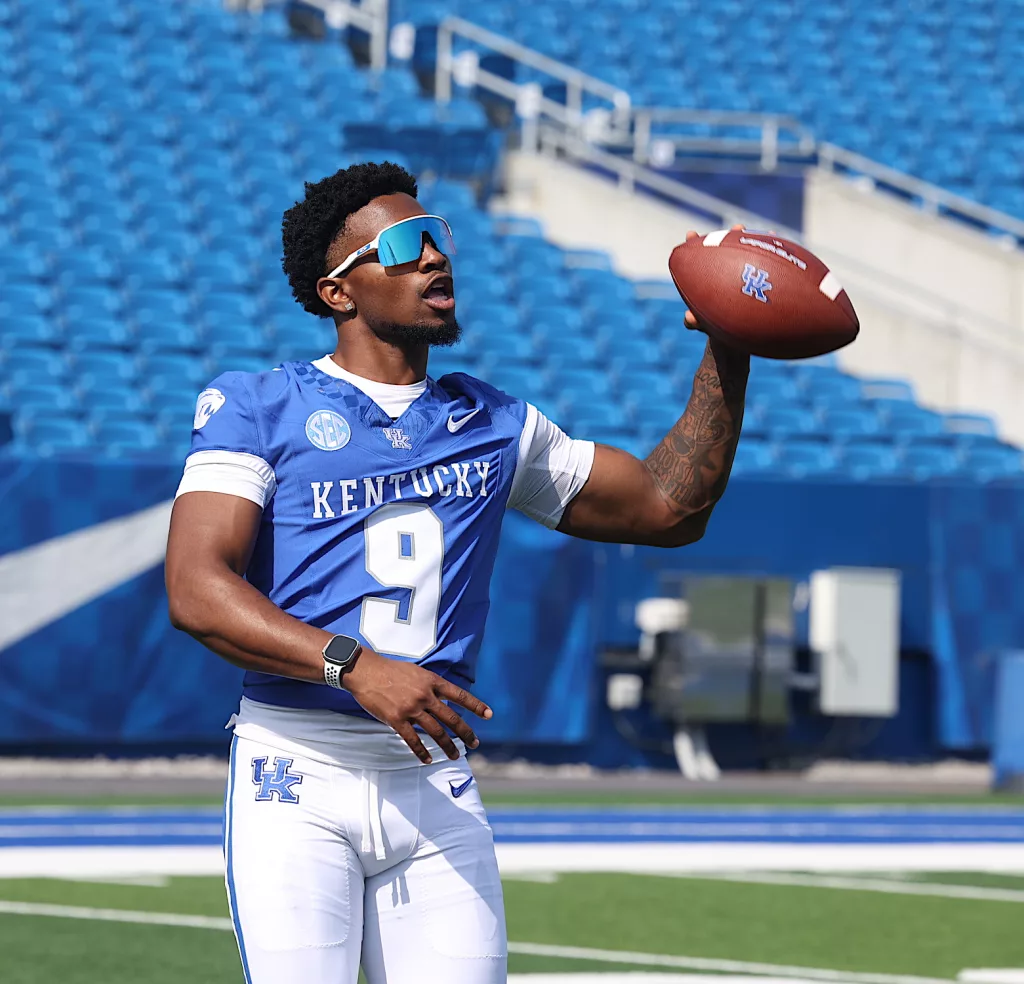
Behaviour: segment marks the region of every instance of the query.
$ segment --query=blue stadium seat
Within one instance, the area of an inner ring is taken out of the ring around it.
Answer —
[[[867,481],[899,475],[901,469],[899,456],[891,446],[862,442],[854,442],[846,445],[840,452],[840,462],[843,470],[858,481]]]
[[[593,338],[566,333],[562,334],[550,333],[543,337],[539,347],[545,359],[552,368],[569,367],[598,367],[603,360],[599,359],[598,351]]]
[[[970,476],[981,481],[989,481],[1007,478],[1024,479],[1024,463],[1019,449],[1003,445],[993,445],[970,448],[965,452],[963,470]]]
[[[87,375],[76,382],[81,406],[90,414],[103,414],[107,416],[137,414],[141,412],[145,406],[140,387],[127,382],[114,379],[102,379]]]
[[[138,351],[146,356],[161,352],[199,352],[201,345],[199,334],[194,325],[186,321],[165,318],[158,320],[151,320],[138,326]]]
[[[435,348],[431,350],[428,372],[431,377],[438,379],[449,373],[456,372],[461,372],[479,376],[480,367],[476,360],[465,346],[461,345],[453,348]]]
[[[958,413],[944,414],[944,428],[946,433],[957,438],[972,440],[982,439],[978,443],[986,441],[996,441],[998,437],[994,422],[990,417],[980,414]]]
[[[161,432],[152,424],[136,420],[111,418],[102,420],[96,423],[94,429],[96,444],[110,457],[127,457],[153,451],[162,446]]]
[[[70,453],[80,453],[86,451],[92,443],[88,428],[77,418],[56,416],[51,414],[41,414],[33,417],[22,429],[18,442],[26,453],[48,456]]]
[[[498,364],[491,368],[488,374],[487,381],[496,387],[512,396],[536,403],[538,395],[546,389],[544,377],[539,373],[532,369],[503,364]]]
[[[806,408],[787,407],[783,406],[777,407],[773,406],[765,408],[756,423],[776,441],[782,441],[795,436],[820,435],[824,440],[825,434],[815,414]]]
[[[825,430],[834,440],[842,441],[854,438],[873,436],[882,434],[883,430],[880,420],[872,407],[859,407],[841,408],[831,407],[823,411],[822,422]]]
[[[485,338],[467,340],[468,347],[480,355],[483,363],[490,367],[500,363],[512,365],[536,365],[538,352],[531,337],[516,331],[507,333],[502,332],[489,335]],[[547,344],[543,348],[543,354],[547,356]]]
[[[23,380],[16,386],[8,384],[7,388],[11,403],[17,412],[23,413],[30,412],[42,415],[53,414],[62,416],[79,410],[79,403],[74,391],[69,385],[62,385],[55,382]]]
[[[66,333],[68,346],[71,351],[78,352],[90,349],[96,350],[105,349],[129,349],[133,343],[134,337],[129,326],[122,319],[97,312],[78,317],[74,322],[68,325]]]
[[[40,314],[23,312],[18,314],[0,315],[0,348],[9,349],[21,345],[56,345],[62,340],[62,333],[56,321]]]
[[[799,388],[789,375],[761,374],[758,367],[752,371],[748,380],[747,393],[747,399],[752,403],[777,406],[790,406],[798,402],[800,395]]]
[[[135,356],[127,352],[98,350],[82,350],[73,357],[73,371],[75,379],[90,386],[101,380],[115,383],[127,383],[135,381],[138,373]]]
[[[956,474],[960,468],[960,459],[956,451],[950,448],[937,445],[917,444],[906,447],[903,452],[901,462],[901,470],[918,480],[925,480],[948,477]]]
[[[838,462],[835,450],[829,445],[812,441],[790,440],[777,449],[777,464],[789,475],[796,478],[834,476],[838,468]]]
[[[744,436],[737,447],[732,474],[736,476],[759,476],[777,473],[779,469],[776,460],[776,453],[774,447],[769,443]]]

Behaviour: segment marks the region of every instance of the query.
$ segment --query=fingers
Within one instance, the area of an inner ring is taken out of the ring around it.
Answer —
[[[472,729],[458,713],[440,702],[428,709],[429,713],[458,736],[465,743],[468,748],[474,749],[479,746],[479,741]]]
[[[466,690],[439,678],[434,688],[436,696],[455,703],[484,719],[489,719],[493,716],[493,712],[488,706]]]
[[[417,725],[434,739],[450,761],[460,759],[460,753],[449,735],[439,721],[428,712],[423,712],[416,720]]]
[[[692,329],[698,328],[698,322],[696,318],[690,310],[686,310],[684,317],[684,323],[687,328]]]
[[[450,737],[439,722],[429,713],[425,711],[417,717],[415,723],[435,740],[450,760],[460,758],[459,753]]]
[[[698,237],[700,235],[694,230],[688,230],[684,239],[688,242]]]
[[[394,729],[406,743],[417,757],[425,764],[431,764],[432,758],[430,754],[416,733],[411,723],[407,721],[403,721],[395,725],[393,725]]]

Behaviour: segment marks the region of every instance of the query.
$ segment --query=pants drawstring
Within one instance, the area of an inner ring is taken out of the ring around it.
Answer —
[[[369,853],[373,849],[376,859],[382,861],[386,859],[386,853],[382,828],[379,798],[379,770],[367,770],[360,773],[361,822],[362,828],[360,853]]]

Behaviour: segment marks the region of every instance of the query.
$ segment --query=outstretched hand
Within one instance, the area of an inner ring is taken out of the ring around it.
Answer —
[[[684,323],[687,328],[691,330],[701,330],[700,323],[692,311],[687,310],[684,317]],[[685,238],[687,242],[699,237],[699,233],[693,230],[688,230]],[[731,231],[742,231],[745,227],[741,224],[735,224],[730,227]]]
[[[468,748],[475,749],[479,744],[477,737],[461,716],[443,702],[450,701],[484,719],[489,719],[493,713],[489,707],[466,690],[415,664],[386,658],[364,647],[353,668],[343,676],[343,685],[373,717],[394,729],[423,763],[430,764],[433,759],[415,730],[417,726],[432,737],[451,760],[457,760],[461,755],[445,727],[461,738]]]

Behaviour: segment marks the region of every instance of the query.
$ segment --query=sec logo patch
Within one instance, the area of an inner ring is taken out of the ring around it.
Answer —
[[[339,450],[347,445],[351,438],[351,429],[345,418],[331,410],[324,409],[316,411],[309,416],[305,425],[305,433],[310,442],[319,449],[325,451],[332,451]]]
[[[226,402],[224,394],[216,388],[207,388],[198,395],[194,419],[194,429],[201,429],[208,421]]]

